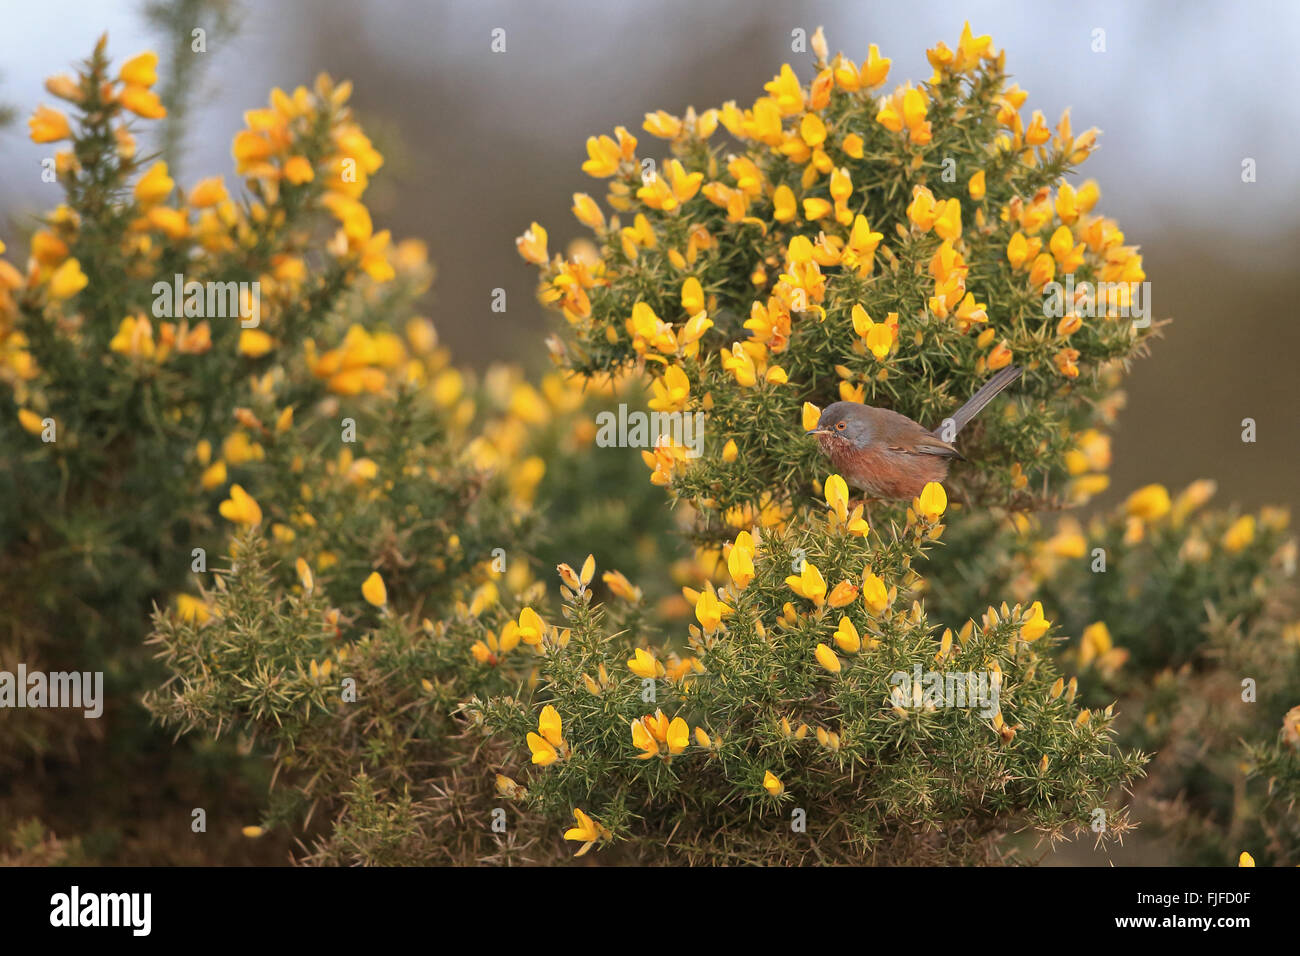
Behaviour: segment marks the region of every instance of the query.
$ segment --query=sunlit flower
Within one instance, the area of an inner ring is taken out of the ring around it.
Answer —
[[[785,580],[788,586],[799,596],[812,601],[819,606],[824,602],[827,590],[827,585],[819,569],[809,561],[804,561],[802,570],[799,574],[787,576]]]
[[[34,143],[43,144],[72,138],[72,132],[66,115],[59,110],[40,105],[29,120],[30,138]]]
[[[243,355],[253,358],[258,358],[267,354],[274,347],[274,342],[270,335],[261,329],[241,329],[238,344],[238,351]]]
[[[608,840],[613,837],[607,829],[580,809],[575,808],[573,814],[577,825],[565,831],[564,840],[578,842],[583,844],[575,854],[575,858],[583,856],[598,842],[602,840]]]
[[[753,580],[755,573],[753,561],[755,554],[755,548],[751,534],[747,531],[743,531],[738,534],[728,554],[728,569],[733,582],[737,588],[743,590]]]
[[[385,584],[378,572],[372,571],[362,585],[362,594],[366,601],[373,606],[381,608],[385,607],[387,603],[387,593]]]
[[[861,591],[864,604],[873,614],[881,614],[888,608],[890,601],[889,592],[882,578],[870,571],[864,572]]]
[[[650,652],[643,648],[636,648],[633,657],[626,662],[630,671],[637,676],[647,679],[653,679],[664,676],[665,672],[664,665],[655,658]]]
[[[158,95],[153,91],[144,87],[132,85],[127,85],[118,93],[118,102],[126,109],[145,119],[161,119],[166,117],[167,111]]]
[[[558,760],[568,756],[569,748],[563,737],[561,716],[553,705],[547,704],[543,708],[539,717],[537,733],[529,732],[525,738],[532,755],[531,763],[542,766],[548,766]]]
[[[643,596],[641,589],[633,585],[623,573],[615,570],[602,573],[602,580],[614,595],[633,604],[639,603]]]
[[[65,300],[75,295],[85,288],[89,280],[82,270],[79,261],[75,258],[68,258],[61,263],[50,276],[47,288],[47,293],[52,300],[59,301]]]
[[[837,674],[841,672],[842,666],[838,658],[832,650],[825,643],[817,643],[815,650],[815,656],[819,664],[825,669],[833,674]]]
[[[947,506],[947,497],[942,485],[936,482],[928,482],[924,487],[915,505],[916,512],[931,523],[935,522],[945,513]]]
[[[1235,520],[1225,533],[1222,539],[1223,548],[1230,553],[1238,553],[1251,544],[1255,537],[1256,529],[1256,518],[1248,513]]]
[[[1041,602],[1035,601],[1031,606],[1029,613],[1021,625],[1019,636],[1021,640],[1028,642],[1038,641],[1051,627],[1051,623],[1045,619]]]
[[[1157,484],[1150,484],[1132,493],[1125,503],[1125,509],[1129,514],[1147,521],[1155,521],[1163,517],[1170,511],[1171,503],[1169,493],[1163,485]]]
[[[222,516],[232,523],[249,526],[254,526],[261,523],[263,515],[260,506],[239,484],[233,484],[230,489],[230,497],[219,504],[219,511]]]
[[[134,188],[134,195],[137,201],[144,205],[156,203],[167,197],[174,187],[174,180],[169,176],[167,162],[159,161],[151,165],[145,173],[137,182]]]
[[[535,221],[524,234],[516,239],[516,245],[520,254],[526,261],[540,265],[546,264],[548,260],[547,247],[548,236],[546,230]]]

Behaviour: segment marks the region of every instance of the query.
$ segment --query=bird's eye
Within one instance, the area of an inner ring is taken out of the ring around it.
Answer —
[[[835,426],[837,430],[843,431],[846,426],[846,421],[841,421]]]

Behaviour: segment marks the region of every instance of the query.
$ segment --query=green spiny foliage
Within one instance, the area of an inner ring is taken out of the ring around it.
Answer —
[[[1286,713],[1275,742],[1248,745],[1251,785],[1248,800],[1253,812],[1252,831],[1242,837],[1261,849],[1263,862],[1275,865],[1296,865],[1300,857],[1300,813],[1296,812],[1300,798],[1300,704]]]
[[[608,609],[592,603],[586,567],[580,576],[563,566],[565,629],[544,637],[538,699],[501,698],[471,702],[470,712],[497,736],[521,745],[526,737],[537,765],[524,787],[506,791],[557,824],[579,809],[594,821],[599,841],[625,846],[634,859],[718,863],[827,862],[972,862],[1000,858],[999,840],[1013,825],[1027,823],[1053,840],[1085,833],[1102,815],[1104,839],[1126,832],[1128,817],[1108,798],[1138,776],[1144,757],[1111,746],[1111,710],[1080,711],[1046,651],[1045,628],[1026,607],[989,609],[980,624],[937,635],[921,604],[905,600],[919,579],[908,569],[943,526],[916,517],[907,527],[871,537],[841,520],[766,533],[757,547],[745,532],[730,551],[731,585],[697,595],[688,656],[659,661],[635,640],[640,632],[619,603]],[[968,673],[998,689],[976,701]]]
[[[484,557],[476,549],[514,545],[527,533],[526,504],[544,465],[497,463],[492,480],[497,506],[464,526],[449,517],[486,489],[485,470],[445,455],[430,463],[418,442],[448,447],[476,414],[465,375],[449,367],[429,322],[411,314],[432,277],[419,243],[391,246],[388,233],[375,233],[360,198],[381,160],[347,108],[349,89],[322,75],[311,90],[275,91],[269,108],[252,111],[233,148],[244,189],[232,196],[218,175],[179,191],[165,163],[142,151],[140,120],[165,117],[155,93],[157,56],[146,52],[114,68],[103,40],[73,77],[54,77],[47,86],[72,115],[44,107],[31,122],[33,140],[58,144],[55,168],[66,199],[31,236],[28,275],[0,259],[0,441],[14,452],[0,460],[0,660],[34,669],[103,671],[109,707],[98,726],[64,710],[29,710],[2,725],[6,778],[0,826],[40,814],[61,838],[79,832],[90,859],[189,862],[284,858],[275,841],[188,840],[191,808],[221,805],[228,819],[253,815],[267,782],[260,763],[196,739],[192,747],[173,747],[138,704],[139,693],[164,679],[143,646],[153,607],[176,602],[181,615],[201,620],[208,612],[192,594],[224,547],[227,519],[260,522],[262,496],[273,540],[282,548],[301,538],[314,562],[325,552],[324,536],[350,535],[355,549],[335,548],[346,569],[393,566],[392,584],[431,592]],[[363,523],[349,504],[374,490],[371,479],[396,488],[389,515]],[[500,415],[504,438],[475,449],[479,458],[511,456],[520,437],[511,415]],[[88,816],[71,795],[90,790],[110,795]],[[380,420],[401,440],[379,445],[374,436]],[[355,444],[343,443],[345,419],[361,430]],[[143,806],[154,821],[148,828],[127,816]],[[426,503],[437,518],[411,519],[411,509]],[[179,304],[170,295],[178,273],[184,286]]]
[[[316,834],[310,857],[322,861],[388,865],[462,861],[482,851],[489,829],[454,819],[462,802],[481,817],[488,811],[472,801],[473,785],[487,779],[484,773],[469,776],[470,788],[447,783],[471,754],[458,752],[451,740],[458,731],[451,714],[464,693],[465,647],[441,639],[441,630],[392,613],[386,603],[341,617],[324,588],[310,581],[291,592],[282,583],[264,540],[250,530],[235,538],[234,570],[219,574],[208,597],[212,616],[201,622],[159,612],[152,641],[176,677],[146,701],[162,723],[183,732],[199,729],[216,736],[233,730],[272,752],[278,789],[263,825]],[[358,635],[353,641],[343,638],[344,627]]]
[[[1056,656],[1063,667],[1080,671],[1082,700],[1094,707],[1118,699],[1120,743],[1158,753],[1137,793],[1146,825],[1175,837],[1178,858],[1192,864],[1221,864],[1245,848],[1270,849],[1269,856],[1283,861],[1300,852],[1293,830],[1275,823],[1266,837],[1260,816],[1288,802],[1267,798],[1265,780],[1286,780],[1285,763],[1273,745],[1279,723],[1300,697],[1300,643],[1296,635],[1295,546],[1284,511],[1266,507],[1258,514],[1205,508],[1214,483],[1199,480],[1173,497],[1158,485],[1137,490],[1120,508],[1082,524],[1069,516],[1046,527],[1026,522],[1019,525],[989,517],[956,525],[926,566],[931,604],[943,619],[956,619],[970,604],[1008,593],[1017,601],[1036,597],[1060,613],[1061,632],[1073,635]]]

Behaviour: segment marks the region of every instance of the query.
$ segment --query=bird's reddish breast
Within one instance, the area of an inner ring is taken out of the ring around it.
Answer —
[[[939,456],[902,453],[877,445],[860,448],[845,440],[834,436],[819,436],[820,445],[840,475],[871,497],[886,499],[909,499],[919,496],[926,483],[933,481],[942,481],[947,475],[949,461]]]

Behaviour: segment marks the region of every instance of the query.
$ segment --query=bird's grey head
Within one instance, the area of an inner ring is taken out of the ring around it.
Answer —
[[[871,422],[867,406],[854,402],[840,401],[830,405],[822,412],[816,428],[807,432],[824,440],[842,439],[859,448],[864,447],[870,443],[874,436]]]

